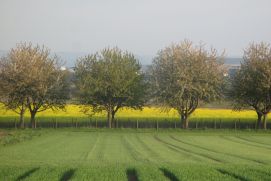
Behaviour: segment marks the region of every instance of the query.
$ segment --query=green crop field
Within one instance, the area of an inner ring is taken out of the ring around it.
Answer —
[[[157,131],[150,129],[141,129],[137,130],[131,129],[116,129],[112,130],[104,129],[70,129],[6,130],[0,130],[0,180],[6,181],[13,180],[87,180],[153,180],[157,181],[162,180],[261,180],[271,180],[271,131],[238,131],[220,130],[219,132],[214,130],[206,131],[175,131],[170,129]]]

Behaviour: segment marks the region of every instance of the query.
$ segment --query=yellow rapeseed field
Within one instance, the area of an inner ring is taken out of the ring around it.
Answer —
[[[191,116],[191,118],[200,119],[256,119],[256,114],[253,110],[248,110],[239,112],[233,111],[230,109],[216,109],[202,108],[198,108]],[[138,110],[134,110],[125,108],[120,110],[115,117],[124,118],[165,118],[167,119],[178,118],[178,113],[173,109],[168,112],[163,111],[159,108],[153,107],[144,107],[143,111]],[[41,112],[36,115],[39,117],[76,117],[80,118],[87,117],[81,110],[80,105],[71,105],[71,104],[66,106],[66,111],[56,111],[48,110]],[[18,116],[17,114],[11,111],[7,111],[2,106],[0,109],[0,117],[9,117]],[[103,113],[99,113],[95,114],[95,117],[105,117],[106,115],[104,111]],[[27,113],[25,117],[29,117],[29,113]]]

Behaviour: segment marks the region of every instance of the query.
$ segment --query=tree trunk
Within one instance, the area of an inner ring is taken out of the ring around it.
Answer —
[[[263,120],[262,124],[263,124],[262,128],[266,130],[267,129],[266,126],[267,126],[266,121],[267,114],[264,114],[263,116]]]
[[[112,116],[111,120],[112,124],[112,127],[116,128],[116,124],[115,120],[114,116],[115,118],[115,113],[116,112],[112,111],[111,116]]]
[[[31,123],[31,127],[33,128],[36,128],[36,119],[35,118],[36,112],[30,112],[31,114],[31,121],[30,119]]]
[[[112,126],[112,121],[111,110],[110,110],[108,111],[107,112],[107,118],[108,124],[108,128],[111,128]]]
[[[185,115],[181,115],[182,128],[185,129],[187,129],[189,126],[187,117]]]
[[[20,121],[19,125],[20,123],[20,128],[24,128],[25,123],[24,122],[24,115],[25,111],[23,108],[20,112]]]
[[[257,129],[261,129],[262,127],[262,114],[257,112],[258,119],[257,122]]]

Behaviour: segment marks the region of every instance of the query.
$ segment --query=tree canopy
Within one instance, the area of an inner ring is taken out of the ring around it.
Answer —
[[[7,109],[11,109],[21,114],[21,126],[23,126],[23,115],[27,108],[30,111],[32,127],[36,127],[35,117],[36,113],[49,109],[53,109],[64,108],[65,103],[68,98],[68,84],[66,81],[65,72],[60,70],[60,63],[57,57],[51,57],[48,49],[43,46],[34,46],[30,43],[17,44],[17,47],[11,50],[6,57],[1,58],[0,69],[0,77],[1,101]]]
[[[241,62],[241,67],[240,69],[233,78],[231,82],[231,87],[229,96],[233,102],[234,109],[239,110],[247,108],[252,108],[256,111],[258,118],[258,123],[257,121],[258,128],[266,128],[266,115],[270,112],[271,108],[271,48],[269,44],[263,42],[258,44],[254,43],[250,44],[248,48],[244,50],[243,62]]]
[[[144,76],[141,70],[141,66],[135,56],[127,51],[123,51],[117,48],[107,48],[99,52],[95,53],[79,59],[78,60],[75,68],[76,84],[79,90],[79,98],[81,103],[88,106],[94,112],[107,111],[108,127],[115,126],[115,115],[118,110],[123,107],[129,107],[135,109],[141,109],[145,101],[145,87]]]
[[[177,110],[181,117],[182,124],[183,128],[188,128],[188,116],[193,113],[197,107],[200,101],[205,102],[217,99],[221,96],[221,89],[223,81],[222,57],[217,55],[217,51],[213,49],[209,52],[205,50],[203,45],[195,46],[194,47],[191,41],[186,40],[178,44],[173,44],[158,52],[157,56],[153,61],[151,72],[153,92],[157,102],[165,108],[172,108]]]

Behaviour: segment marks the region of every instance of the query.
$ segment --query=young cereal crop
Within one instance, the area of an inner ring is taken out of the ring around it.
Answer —
[[[103,129],[96,131],[92,129],[46,129],[31,131],[26,129],[19,133],[15,130],[1,130],[1,140],[6,139],[12,135],[16,134],[25,135],[39,135],[13,143],[0,144],[0,180],[72,180],[160,180],[234,180],[271,180],[271,157],[270,153],[271,147],[271,132],[237,131],[179,131],[167,130],[163,131],[147,130],[142,129],[137,130],[127,129],[123,130],[117,129],[113,130]],[[12,137],[9,139],[16,139]]]

